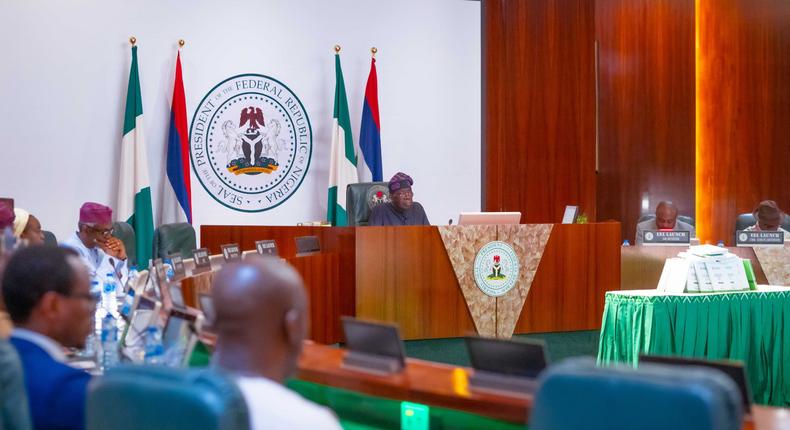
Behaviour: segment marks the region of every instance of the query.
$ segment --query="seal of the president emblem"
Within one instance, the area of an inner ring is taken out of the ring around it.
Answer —
[[[297,191],[307,173],[311,159],[313,142],[310,121],[302,103],[288,87],[274,78],[257,74],[244,74],[229,78],[219,83],[206,94],[194,113],[190,129],[190,153],[193,169],[204,189],[218,202],[229,208],[244,212],[259,212],[271,209],[281,204]]]

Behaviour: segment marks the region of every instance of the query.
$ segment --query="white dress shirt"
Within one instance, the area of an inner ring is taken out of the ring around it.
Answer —
[[[121,285],[125,285],[128,275],[127,260],[120,260],[106,254],[98,245],[93,248],[87,248],[79,237],[76,232],[70,238],[60,244],[78,252],[90,270],[91,279],[98,279],[101,283],[108,273],[115,273]]]
[[[309,401],[282,385],[262,377],[238,376],[236,381],[244,397],[248,407],[251,424],[251,430],[288,430],[297,429],[340,430],[341,426],[331,410]]]

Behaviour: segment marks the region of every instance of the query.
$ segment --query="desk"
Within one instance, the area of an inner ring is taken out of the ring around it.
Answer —
[[[298,378],[316,386],[289,384],[308,398],[334,407],[342,420],[347,413],[360,415],[359,409],[367,409],[357,404],[344,408],[343,401],[335,402],[333,397],[340,397],[347,401],[349,395],[340,390],[350,390],[363,397],[352,397],[350,400],[367,401],[371,415],[381,413],[378,407],[384,403],[385,414],[389,414],[389,423],[394,422],[397,429],[399,409],[386,401],[409,401],[428,405],[434,408],[444,408],[476,415],[463,417],[466,421],[463,426],[450,424],[444,428],[522,428],[528,421],[533,402],[533,398],[503,395],[483,394],[468,391],[465,387],[466,375],[473,370],[419,360],[407,359],[407,367],[403,374],[386,377],[369,375],[341,368],[343,349],[307,343],[299,363]],[[790,428],[790,410],[786,409],[754,405],[751,417],[743,425],[744,430],[777,430]],[[482,422],[478,417],[486,418],[494,421]],[[378,419],[388,419],[379,415]]]
[[[608,292],[602,322],[598,358],[601,363],[622,362],[636,364],[640,353],[721,359],[739,360],[745,363],[755,403],[780,406],[790,406],[790,351],[790,288],[760,286],[757,291],[674,295],[653,290]]]
[[[238,243],[243,250],[252,250],[256,240],[275,239],[281,255],[287,259],[295,255],[294,237],[313,234],[319,237],[323,252],[338,253],[338,277],[343,294],[339,298],[340,314],[391,322],[399,324],[404,339],[421,339],[465,336],[476,329],[441,237],[438,227],[373,227],[205,226],[201,227],[201,246],[209,248],[212,253],[219,253],[221,244]],[[599,224],[554,225],[530,289],[516,322],[515,333],[590,330],[599,328],[605,292],[618,289],[620,284],[620,223],[597,223]],[[322,279],[316,277],[309,288],[320,290],[324,288]]]

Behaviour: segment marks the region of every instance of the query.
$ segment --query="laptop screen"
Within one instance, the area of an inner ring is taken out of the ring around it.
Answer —
[[[398,359],[403,365],[405,353],[403,344],[400,338],[399,332],[396,326],[357,320],[349,317],[342,317],[343,328],[346,340],[346,345],[349,350],[374,355],[390,357]]]
[[[471,363],[474,369],[489,372],[531,378],[537,377],[539,373],[547,367],[547,360],[543,343],[534,341],[512,341],[474,337],[466,337],[466,341]]]

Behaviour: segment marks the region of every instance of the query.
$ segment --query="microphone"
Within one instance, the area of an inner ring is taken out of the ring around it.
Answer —
[[[453,224],[453,220],[451,217],[448,221],[448,225],[452,225]]]

